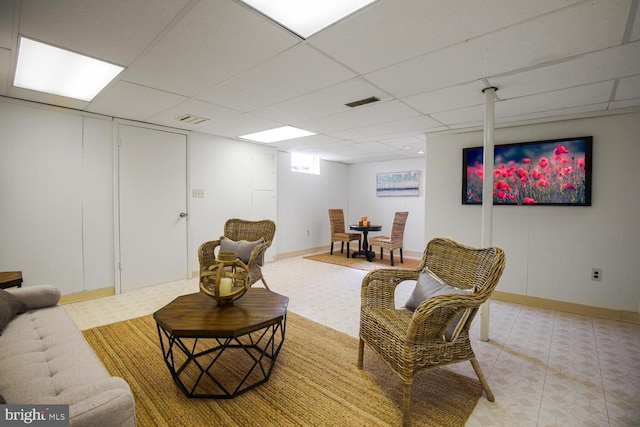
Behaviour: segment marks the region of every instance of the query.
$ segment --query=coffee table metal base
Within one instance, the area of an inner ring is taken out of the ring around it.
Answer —
[[[231,399],[268,381],[272,370],[285,338],[286,315],[280,322],[238,337],[224,338],[193,338],[175,337],[158,325],[158,332],[165,362],[175,382],[185,395],[191,398],[206,398]],[[246,361],[238,364],[232,362],[242,358]],[[227,376],[231,371],[235,371],[231,377]]]

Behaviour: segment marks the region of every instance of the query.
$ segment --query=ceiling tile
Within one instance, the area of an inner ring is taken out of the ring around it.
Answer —
[[[20,33],[27,36],[67,49],[121,65],[129,65],[165,28],[179,11],[186,6],[189,0],[77,0],[35,1],[23,0],[21,4],[20,15]]]
[[[379,123],[390,122],[399,119],[418,116],[419,113],[405,104],[396,100],[376,103],[353,108],[342,113],[299,122],[294,125],[307,130],[319,133],[329,133],[341,130],[352,129]]]
[[[186,98],[173,94],[141,86],[126,82],[120,81],[111,86],[99,94],[89,105],[86,110],[91,112],[114,116],[115,117],[137,120],[146,120],[169,108],[177,103],[183,102]]]
[[[201,94],[197,98],[241,111],[248,112],[314,91],[354,77],[355,73],[332,59],[307,45],[301,44],[256,66],[249,70]]]
[[[485,97],[482,91],[488,86],[482,81],[475,81],[470,83],[446,88],[407,97],[401,100],[405,102],[423,113],[428,114],[476,105],[483,104]]]
[[[190,99],[174,106],[151,118],[150,122],[156,124],[176,127],[178,126],[184,129],[196,129],[218,121],[225,120],[231,117],[242,114],[239,111],[233,110],[195,99]],[[189,114],[200,117],[205,118],[210,120],[197,125],[193,125],[186,123],[177,121],[175,118],[185,114]]]
[[[500,118],[542,111],[596,104],[609,101],[614,85],[613,81],[608,81],[584,86],[555,91],[497,102],[495,105],[495,115]]]
[[[419,136],[415,136],[403,137],[387,139],[380,139],[380,142],[393,146],[400,149],[404,149],[406,147],[410,147],[411,149],[422,150],[426,149],[426,138],[424,134]]]
[[[612,2],[602,0],[565,9],[510,27],[434,52],[367,74],[366,77],[375,84],[398,97],[404,97],[441,88],[547,63],[569,56],[578,55],[594,50],[603,49],[620,44],[627,18],[628,8],[627,2]]]
[[[152,47],[148,53],[135,64],[123,78],[129,81],[147,85],[167,91],[192,97],[258,64],[300,42],[299,38],[247,7],[233,1],[204,0],[199,2],[166,34]]]
[[[11,65],[10,67],[11,59],[11,51],[0,48],[0,95],[8,95],[8,89],[12,83],[10,80],[11,79],[10,75]]]
[[[368,126],[361,127],[331,132],[330,134],[339,138],[352,140],[361,139],[379,140],[382,138],[403,133],[412,132],[425,132],[429,129],[442,126],[442,124],[427,116],[421,115],[416,117],[404,118],[387,122],[373,124]]]
[[[632,29],[630,36],[630,41],[636,41],[640,40],[640,7],[636,7],[635,14],[635,16],[633,20]]]
[[[204,133],[232,138],[236,138],[242,135],[245,135],[282,126],[284,124],[247,114],[242,114],[237,116],[231,117],[221,121],[212,123],[202,127],[198,128],[198,131]]]
[[[610,109],[627,108],[632,107],[636,107],[640,106],[640,98],[636,98],[634,99],[630,99],[626,100],[616,101],[610,103],[609,106]]]
[[[344,104],[374,96],[386,102],[392,98],[387,94],[362,78],[353,78],[326,88],[307,94],[252,112],[253,114],[273,120],[289,123],[293,123],[330,115],[351,110],[352,109]]]
[[[501,100],[547,91],[583,85],[627,76],[640,73],[640,42],[628,44],[575,57],[569,60],[544,66],[526,71],[495,77],[488,78],[490,85],[498,87],[498,96]]]
[[[622,100],[636,98],[640,98],[640,75],[636,75],[636,76],[620,79],[617,86],[615,100]]]
[[[542,1],[516,0],[495,0],[479,2],[470,2],[466,0],[451,0],[443,2],[406,0],[380,0],[360,12],[309,38],[309,42],[361,73],[369,72],[416,56],[471,39],[485,33],[523,21],[578,2],[578,0],[546,0]]]
[[[9,86],[9,96],[15,98],[33,101],[39,103],[58,106],[78,110],[84,109],[88,104],[87,102],[75,99],[27,89],[11,86]]]
[[[0,48],[10,49],[14,48],[13,43],[13,2],[9,1],[0,1]]]
[[[606,110],[609,103],[602,103],[598,104],[594,104],[581,106],[561,108],[554,110],[547,110],[500,118],[496,120],[496,124],[502,124],[536,120],[554,118],[574,118],[577,116],[587,113],[601,112]]]
[[[311,136],[276,142],[269,145],[285,151],[297,151],[312,148],[324,147],[341,141],[343,141],[333,137],[325,135],[313,135]]]

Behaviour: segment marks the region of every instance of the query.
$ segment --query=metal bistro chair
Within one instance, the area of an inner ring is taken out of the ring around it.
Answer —
[[[363,369],[364,345],[368,345],[404,383],[402,412],[404,426],[410,425],[410,411],[411,391],[415,373],[443,365],[466,361],[470,361],[489,401],[494,401],[494,397],[472,349],[469,337],[469,328],[480,305],[490,297],[497,284],[505,266],[505,254],[499,247],[476,249],[443,238],[430,240],[425,250],[420,266],[414,270],[392,269],[378,269],[367,274],[363,280],[361,291],[360,334],[357,367]],[[407,304],[412,300],[422,281],[432,292],[424,300],[420,298],[412,302],[415,307],[395,309],[394,292],[397,285],[404,280],[418,280],[418,284]]]
[[[200,274],[214,264],[216,257],[216,248],[221,248],[217,251],[223,250],[227,247],[236,252],[238,256],[249,268],[249,284],[252,285],[260,279],[265,287],[269,288],[262,274],[261,268],[266,250],[270,247],[275,235],[276,227],[275,223],[269,220],[252,221],[234,218],[226,221],[224,228],[224,235],[219,239],[202,243],[198,249],[198,256],[200,267]]]
[[[347,233],[345,230],[345,224],[343,210],[341,209],[328,209],[331,231],[331,243],[330,254],[333,255],[333,246],[334,242],[341,242],[341,253],[344,253],[344,243],[347,242],[347,258],[349,257],[350,247],[350,241],[358,240],[358,251],[361,250],[362,235],[359,233]]]
[[[403,252],[404,232],[408,214],[408,212],[395,212],[394,219],[392,227],[391,236],[376,236],[369,239],[370,246],[376,246],[380,247],[380,259],[383,260],[383,249],[385,248],[390,251],[390,265],[394,267],[394,250],[399,249],[400,257],[400,262],[403,263]]]

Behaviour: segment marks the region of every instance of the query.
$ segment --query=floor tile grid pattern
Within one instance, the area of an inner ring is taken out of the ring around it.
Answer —
[[[468,422],[467,426],[640,426],[640,325],[497,301],[490,302],[490,341],[474,340],[472,345],[496,398],[493,403],[481,398]],[[352,336],[358,337],[360,283],[368,272],[294,257],[265,264],[263,271],[272,290],[289,296],[289,310]],[[152,313],[179,295],[198,292],[198,284],[196,278],[154,286],[123,294],[66,304],[65,308],[81,330]],[[402,305],[414,287],[412,282],[404,282],[396,290],[396,305]],[[475,375],[469,362],[448,366],[451,370],[471,377]],[[471,336],[479,336],[479,315],[472,324]]]

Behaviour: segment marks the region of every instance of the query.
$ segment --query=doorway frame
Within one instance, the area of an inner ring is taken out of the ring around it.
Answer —
[[[120,218],[120,196],[119,167],[120,125],[133,126],[158,131],[167,132],[184,135],[186,139],[186,175],[185,179],[186,187],[185,191],[186,197],[186,209],[188,214],[186,218],[186,244],[187,280],[191,278],[191,274],[190,267],[192,263],[192,256],[189,250],[192,237],[191,214],[190,216],[192,199],[190,191],[191,185],[191,132],[187,130],[172,128],[129,120],[114,118],[112,126],[113,183],[113,216],[114,220],[113,227],[114,257],[114,290],[115,294],[122,294],[121,281]]]

